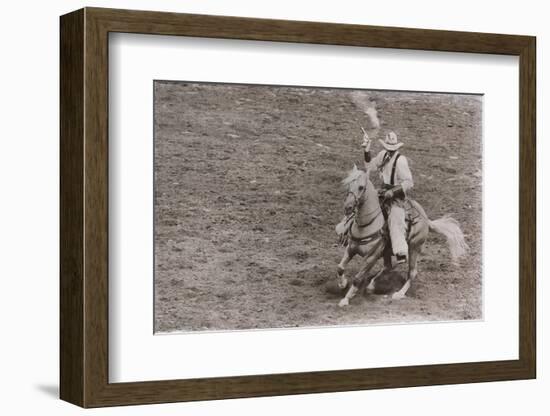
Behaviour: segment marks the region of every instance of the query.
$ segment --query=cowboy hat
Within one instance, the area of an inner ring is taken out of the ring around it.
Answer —
[[[398,142],[397,136],[395,132],[392,131],[387,134],[386,135],[384,140],[380,139],[379,140],[382,145],[386,150],[390,151],[394,151],[398,149],[402,146],[404,145],[404,143]]]

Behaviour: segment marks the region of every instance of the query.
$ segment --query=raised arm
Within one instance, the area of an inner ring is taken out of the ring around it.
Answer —
[[[373,157],[370,149],[371,147],[372,141],[369,137],[367,133],[363,130],[364,135],[363,136],[363,141],[361,145],[363,147],[364,157],[364,165],[368,174],[372,168],[377,169],[380,164],[380,153]]]

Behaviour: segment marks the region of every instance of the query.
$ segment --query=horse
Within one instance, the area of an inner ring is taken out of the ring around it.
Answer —
[[[350,301],[365,282],[365,278],[380,257],[384,257],[384,268],[371,277],[366,290],[372,293],[377,278],[392,269],[391,251],[385,218],[380,203],[378,192],[369,178],[369,172],[362,171],[355,165],[348,175],[342,182],[347,191],[344,203],[345,218],[336,226],[336,231],[346,245],[344,254],[337,268],[337,276],[338,288],[343,291],[349,286],[344,298],[339,301],[339,307],[348,306]],[[419,255],[430,231],[444,236],[454,264],[467,252],[468,247],[461,229],[457,221],[448,215],[433,221],[429,219],[421,205],[413,199],[407,198],[405,202],[410,204],[408,211],[415,213],[409,217],[409,229],[407,237],[408,245],[408,273],[404,285],[392,295],[392,299],[403,299],[418,273],[417,263]],[[351,279],[351,285],[345,274],[345,267],[352,259],[357,254],[365,258],[365,263],[358,273]]]

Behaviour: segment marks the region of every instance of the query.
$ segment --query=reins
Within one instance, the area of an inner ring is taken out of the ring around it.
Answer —
[[[382,208],[379,206],[370,212],[365,215],[368,217],[374,215],[370,220],[363,224],[359,223],[358,218],[359,201],[366,191],[366,186],[359,196],[355,195],[355,193],[349,190],[347,195],[352,194],[355,201],[353,212],[350,216],[346,219],[345,226],[352,220],[356,223],[359,228],[364,228],[369,226],[380,216],[382,212]],[[382,226],[372,233],[364,237],[359,238],[354,236],[352,232],[352,225],[349,229],[349,235],[352,240],[359,245],[364,245],[369,243],[378,237],[382,237],[383,230],[383,226]]]
[[[364,245],[369,243],[375,239],[375,238],[382,237],[383,233],[383,225],[370,234],[364,237],[359,238],[354,236],[352,231],[353,227],[349,227],[349,235],[352,240],[359,245]],[[359,224],[355,217],[355,221],[359,228],[364,228],[370,225],[378,218],[381,213],[381,208],[379,207],[369,214],[369,215],[374,212],[378,212],[368,223],[363,225]]]
[[[354,203],[353,214],[346,220],[346,224],[354,217],[358,227],[363,228],[371,225],[374,221],[379,215],[381,211],[381,207],[379,206],[372,211],[366,214],[367,217],[375,213],[377,214],[369,221],[365,224],[360,224],[357,219],[358,213],[357,213],[359,206],[359,202],[360,200],[366,192],[366,186],[358,196],[353,192],[349,190],[347,194],[353,195],[354,199]]]
[[[364,245],[369,243],[374,240],[374,239],[383,237],[383,227],[381,227],[377,229],[377,230],[370,234],[364,237],[359,238],[354,236],[350,227],[349,234],[351,240],[352,240],[359,245]]]
[[[366,227],[370,225],[377,219],[381,212],[381,207],[377,207],[377,208],[365,215],[367,215],[368,216],[375,213],[377,214],[369,221],[365,224],[360,224],[358,220],[357,219],[357,214],[355,214],[355,220],[357,224],[358,227],[362,228]]]

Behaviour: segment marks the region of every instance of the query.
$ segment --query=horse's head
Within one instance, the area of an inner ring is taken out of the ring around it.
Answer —
[[[346,188],[347,192],[344,202],[344,209],[345,215],[349,215],[364,203],[368,182],[368,176],[365,171],[359,170],[355,164],[353,168],[342,182]]]

